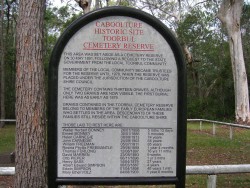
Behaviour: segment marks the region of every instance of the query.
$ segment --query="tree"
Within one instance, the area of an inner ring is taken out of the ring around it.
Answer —
[[[85,14],[89,12],[90,12],[90,11],[92,0],[75,0],[83,10],[83,11]],[[97,6],[99,4],[97,0]]]
[[[230,92],[233,88],[232,74],[228,60],[230,60],[228,43],[225,40],[225,35],[221,31],[219,19],[215,19],[217,14],[217,7],[212,3],[203,4],[204,8],[195,7],[183,17],[180,23],[178,24],[177,33],[178,38],[181,43],[185,43],[188,47],[191,54],[190,58],[187,58],[187,76],[188,98],[187,102],[188,106],[188,110],[187,112],[188,118],[193,118],[198,116],[199,118],[220,119],[233,119],[232,115],[233,113],[234,103],[232,103],[233,92]]]
[[[230,49],[231,60],[234,84],[235,96],[235,111],[236,121],[240,123],[250,123],[249,100],[248,84],[246,71],[243,54],[241,34],[240,25],[240,20],[242,12],[243,4],[243,0],[231,1],[233,0],[223,0],[219,10],[218,17],[226,28],[227,32]]]
[[[176,0],[165,1],[159,0],[155,1],[151,0],[139,0],[140,3],[136,3],[139,1],[130,0],[130,2],[134,2],[138,7],[142,9],[146,9],[153,15],[161,20],[170,28],[175,32],[179,30],[181,25],[187,18],[197,13],[196,9],[199,9],[203,12],[207,14],[216,10],[219,6],[217,5],[223,1],[210,1],[208,0],[200,1],[182,0],[184,1]],[[189,42],[190,37],[185,37],[181,42],[183,49],[185,53],[188,65],[187,64],[188,70],[192,72],[192,78],[193,80],[192,85],[196,85],[196,87],[191,87],[195,89],[193,93],[203,102],[206,95],[213,93],[212,89],[220,89],[215,87],[220,87],[226,89],[225,87],[218,85],[221,85],[217,82],[222,80],[219,77],[215,79],[211,83],[207,85],[201,84],[204,80],[200,80],[205,76],[202,73],[202,69],[198,71],[198,64],[205,65],[208,58],[200,59],[196,62],[197,58],[197,54],[195,54],[196,48],[197,39],[202,38],[198,34],[192,43]],[[247,78],[246,71],[242,71],[241,78],[238,83],[245,86],[241,87],[239,84],[235,84],[235,95],[237,99],[235,101],[236,121],[243,122],[249,121],[248,114],[248,91],[246,91],[247,82]],[[224,4],[224,9],[231,11],[234,4],[243,4],[243,0],[238,1],[234,0],[224,0],[222,4]],[[208,28],[212,29],[217,28],[217,32],[215,34],[221,33],[218,28],[218,23],[214,21],[215,25],[207,25],[203,28]],[[177,32],[177,36],[180,40],[181,35],[187,35],[186,33],[181,31],[182,32]],[[206,39],[207,37],[200,40],[207,41],[203,44],[205,45],[211,41]],[[189,31],[194,31],[197,29],[197,25],[192,28],[189,28]],[[220,45],[224,45],[225,36],[223,36]],[[225,67],[221,66],[221,71],[225,71]],[[223,65],[225,60],[219,58]],[[237,11],[234,11],[241,15],[241,10]],[[238,70],[243,70],[243,68],[239,66]],[[203,51],[203,54],[208,53],[208,51]],[[235,50],[240,50],[241,48],[235,48]],[[243,55],[241,55],[240,60],[243,59]],[[244,96],[240,94],[243,90]],[[207,86],[206,92],[204,86]],[[204,19],[203,15],[200,19]],[[209,75],[209,73],[205,73],[205,75]],[[240,101],[244,101],[244,104],[240,102]],[[224,2],[227,2],[226,6]],[[245,115],[241,115],[243,112]],[[224,54],[227,56],[227,53]],[[218,13],[218,9],[216,12]],[[222,35],[224,34],[222,31]],[[240,35],[240,31],[238,34]],[[209,57],[209,59],[213,59]],[[239,32],[239,25],[238,30]]]
[[[47,187],[46,166],[46,131],[45,100],[44,79],[43,56],[43,20],[45,8],[45,0],[23,0],[19,2],[19,15],[17,25],[17,43],[16,50],[17,48],[16,73],[16,162],[15,185],[16,188],[43,188]]]

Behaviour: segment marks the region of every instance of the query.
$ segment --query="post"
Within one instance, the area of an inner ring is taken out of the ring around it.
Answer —
[[[233,128],[234,127],[230,126],[230,138],[232,141],[233,137]]]
[[[213,136],[215,136],[216,132],[216,126],[214,122],[213,125],[213,134],[212,132]]]
[[[217,175],[208,175],[207,188],[216,188],[216,185]]]
[[[200,131],[202,131],[202,119],[200,122]]]

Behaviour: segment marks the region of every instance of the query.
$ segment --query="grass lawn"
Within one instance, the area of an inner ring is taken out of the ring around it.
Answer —
[[[234,139],[230,140],[229,135],[229,127],[220,125],[216,126],[216,135],[212,135],[212,124],[203,123],[202,127],[202,131],[200,131],[199,123],[188,123],[187,140],[187,165],[206,165],[241,164],[250,164],[250,129],[245,129],[233,128],[233,138]],[[217,187],[222,188],[226,187],[231,188],[237,187],[238,188],[245,188],[250,187],[250,174],[221,174],[217,176]],[[195,187],[199,188],[202,187],[206,187],[207,183],[207,175],[186,175],[186,187]]]
[[[216,135],[212,135],[212,124],[203,123],[202,127],[202,131],[199,130],[199,123],[188,123],[187,144],[187,165],[211,165],[234,164],[250,164],[250,129],[244,129],[234,128],[233,140],[230,140],[229,135],[229,128],[225,126],[218,125],[216,129]],[[250,187],[250,174],[222,174],[217,176],[217,188],[233,188],[235,187],[240,188],[245,188]],[[0,129],[0,154],[7,153],[14,151],[15,139],[15,125],[6,125],[4,128]],[[207,186],[207,175],[186,175],[186,187],[198,188],[202,188]],[[175,186],[163,185],[159,186],[110,186],[112,187],[123,188],[127,187],[134,188],[158,188],[173,187]],[[100,188],[107,187],[109,186],[98,186]]]
[[[212,165],[235,164],[250,164],[250,129],[244,129],[234,128],[234,135],[232,140],[230,140],[229,135],[229,128],[225,126],[218,126],[216,130],[216,136],[212,135],[212,128],[211,124],[203,124],[201,132],[199,129],[199,124],[188,124],[187,143],[187,165]]]
[[[0,128],[0,154],[10,153],[14,151],[15,147],[15,125],[10,125],[6,124],[4,128]]]

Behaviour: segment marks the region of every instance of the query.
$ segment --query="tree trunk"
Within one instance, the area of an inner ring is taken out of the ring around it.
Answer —
[[[244,60],[243,53],[241,36],[240,27],[240,19],[242,11],[243,5],[243,0],[223,0],[219,12],[218,16],[224,26],[226,27],[228,35],[229,41],[231,61],[232,65],[233,73],[234,84],[235,96],[235,109],[236,121],[240,123],[250,123],[249,110],[249,103],[248,84],[247,77]]]
[[[90,11],[92,0],[75,0],[83,10],[84,14],[89,13],[87,12],[91,12]]]
[[[43,25],[45,6],[45,0],[23,0],[19,2],[19,16],[17,24],[17,42],[16,81],[16,161],[15,188],[47,188],[46,163],[46,121],[44,76],[43,55]]]
[[[0,62],[1,60],[0,67],[0,76],[1,74],[0,83],[0,119],[5,119],[5,66],[4,59],[5,53],[4,36],[4,17],[4,4],[3,0],[1,2],[1,8],[2,6],[1,12],[1,16],[0,31],[1,35],[0,44]],[[4,126],[4,122],[0,121],[0,128],[2,128]]]
[[[100,0],[95,0],[95,9],[99,9],[100,7]]]

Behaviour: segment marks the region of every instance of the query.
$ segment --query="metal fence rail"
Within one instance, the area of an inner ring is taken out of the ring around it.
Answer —
[[[246,125],[244,125],[232,123],[223,122],[211,120],[203,119],[187,119],[188,122],[200,122],[201,125],[203,121],[204,122],[205,122],[217,124],[226,125],[234,127],[243,128],[250,129],[250,126]],[[0,119],[0,122],[16,122],[16,120],[14,119]]]
[[[205,174],[209,175],[214,174],[223,174],[242,173],[250,173],[250,164],[241,164],[237,165],[208,165],[190,166],[186,166],[186,174],[189,175],[194,175]],[[15,173],[15,167],[0,167],[0,175],[14,175]]]
[[[197,175],[204,174],[208,175],[207,188],[215,188],[216,186],[217,174],[225,174],[244,173],[250,173],[250,164],[241,164],[237,165],[213,165],[193,166],[186,166],[186,175]],[[15,173],[15,167],[0,167],[0,175],[14,175]]]
[[[237,165],[209,165],[191,166],[187,166],[186,169],[186,174],[189,175],[208,174],[206,175],[221,174],[225,174],[242,173],[250,173],[250,164],[241,164]]]
[[[0,167],[0,175],[7,175],[5,176],[10,175],[14,175],[15,173],[15,167]]]
[[[210,120],[204,119],[187,119],[188,122],[200,122],[200,126],[199,128],[201,132],[202,130],[203,121],[204,122],[213,124],[212,125],[212,134],[215,135],[216,135],[216,125],[221,125],[228,126],[229,128],[229,136],[232,141],[233,137],[233,128],[237,128],[248,129],[249,131],[250,127],[250,126],[246,125],[244,125],[232,123],[223,122]]]
[[[223,122],[211,120],[203,119],[187,119],[188,122],[200,122],[201,125],[203,123],[201,122],[206,122],[211,123],[224,125],[229,126],[241,128],[250,129],[250,126],[246,125],[244,125],[232,123]]]
[[[0,122],[16,122],[16,120],[14,119],[0,119]]]
[[[216,188],[217,180],[217,175],[220,174],[226,174],[245,173],[250,173],[250,164],[241,164],[237,165],[213,165],[195,166],[187,166],[186,169],[186,174],[189,175],[197,175],[204,174],[208,176],[207,181],[207,188]]]

